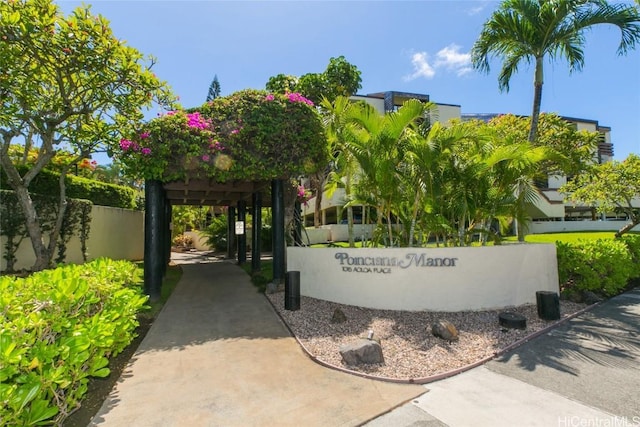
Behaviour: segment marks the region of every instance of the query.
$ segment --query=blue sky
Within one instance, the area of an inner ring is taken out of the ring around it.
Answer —
[[[499,3],[494,1],[392,1],[385,2],[363,1],[115,1],[91,1],[93,13],[104,15],[110,22],[115,35],[142,52],[156,57],[155,73],[169,83],[185,108],[203,104],[214,74],[218,76],[223,96],[245,88],[263,89],[269,77],[282,73],[294,75],[324,71],[330,58],[342,55],[362,72],[362,94],[391,90],[427,94],[435,102],[461,105],[463,113],[498,113],[531,114],[533,69],[525,65],[512,79],[509,93],[499,91],[497,81],[500,63],[494,60],[490,74],[482,74],[471,69],[468,54],[484,23]],[[622,160],[630,153],[640,153],[640,47],[624,56],[618,56],[619,31],[615,27],[599,26],[586,33],[585,66],[581,72],[570,74],[566,62],[546,63],[542,110],[572,117],[597,120],[601,126],[610,126],[616,160]],[[64,12],[68,13],[81,2],[58,1]]]

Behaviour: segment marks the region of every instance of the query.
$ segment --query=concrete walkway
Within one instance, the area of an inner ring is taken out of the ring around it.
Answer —
[[[183,275],[177,287],[148,333],[115,387],[90,425],[101,426],[353,426],[362,424],[426,392],[423,386],[388,383],[361,378],[322,367],[309,359],[290,335],[264,296],[256,292],[246,273],[235,265],[202,257],[190,258],[182,254],[172,254],[183,266]]]
[[[516,426],[640,426],[640,288],[613,298],[491,362],[453,377],[423,386],[388,383],[364,379],[319,366],[305,356],[264,297],[256,292],[247,275],[237,266],[200,255],[172,254],[183,267],[183,277],[109,397],[90,425],[99,426],[346,426],[365,425],[369,427],[449,426],[453,427]]]

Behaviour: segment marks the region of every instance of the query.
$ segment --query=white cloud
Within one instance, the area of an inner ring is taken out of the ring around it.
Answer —
[[[458,76],[462,76],[472,71],[470,53],[464,53],[460,52],[460,46],[455,44],[451,44],[437,52],[435,61],[432,66],[429,62],[429,55],[425,52],[419,52],[411,54],[411,62],[414,69],[413,73],[404,77],[407,82],[422,77],[426,79],[430,79],[434,77],[437,70],[443,69],[454,73]]]
[[[426,52],[417,52],[412,55],[411,61],[414,68],[414,72],[412,74],[405,77],[405,80],[409,81],[421,77],[428,79],[432,78],[435,74],[434,68],[429,64],[428,60],[428,56]]]
[[[440,50],[436,55],[437,59],[434,65],[437,69],[443,67],[450,71],[454,71],[459,76],[469,73],[472,70],[471,65],[471,58],[470,53],[460,53],[460,46],[451,43],[450,45]]]
[[[484,10],[486,6],[486,3],[485,3],[478,6],[467,9],[467,15],[472,16],[476,15]]]

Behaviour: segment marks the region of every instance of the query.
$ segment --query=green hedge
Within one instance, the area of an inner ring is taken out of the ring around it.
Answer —
[[[613,296],[623,291],[631,280],[640,278],[640,235],[626,235],[619,239],[580,240],[576,243],[568,243],[556,242],[560,283],[566,286],[566,292],[590,291],[609,296]]]
[[[21,207],[14,191],[0,190],[0,231],[6,238],[3,249],[3,257],[7,262],[5,271],[10,273],[14,271],[14,266],[17,261],[16,254],[22,240],[26,239],[29,235],[26,225],[26,220]],[[87,242],[90,230],[92,208],[93,204],[89,201],[69,198],[57,242],[57,254],[53,260],[57,263],[63,263],[66,258],[67,245],[73,236],[77,235],[80,239],[83,261],[87,261]],[[52,230],[57,219],[59,202],[57,198],[40,194],[32,194],[31,198],[38,214],[41,229],[45,234]]]
[[[89,200],[95,205],[115,207],[130,209],[136,209],[136,191],[128,187],[93,180],[72,175],[67,175],[65,180],[66,184],[66,195],[70,198],[84,199]],[[42,170],[33,180],[28,188],[30,192],[36,194],[42,194],[52,196],[57,196],[60,194],[59,187],[59,173],[47,170]],[[7,181],[4,171],[0,173],[0,189],[12,190]],[[23,176],[29,168],[25,166],[19,166],[18,171]]]
[[[0,396],[0,419],[3,425],[59,424],[76,408],[87,391],[88,378],[109,376],[108,358],[121,352],[133,339],[138,325],[137,313],[145,307],[147,297],[142,294],[140,285],[140,269],[131,262],[99,259],[82,265],[69,265],[52,270],[41,271],[26,278],[4,276],[0,277]]]

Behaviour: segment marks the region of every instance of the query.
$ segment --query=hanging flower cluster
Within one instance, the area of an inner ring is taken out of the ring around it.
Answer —
[[[285,94],[290,102],[298,102],[306,104],[313,107],[314,103],[313,102],[305,97],[299,93],[296,92]],[[265,98],[266,101],[274,101],[276,97],[272,94],[268,94]]]
[[[190,177],[195,179],[213,178],[221,182],[229,180],[266,180],[285,175],[298,175],[315,171],[326,161],[326,143],[317,111],[312,107],[313,103],[298,93],[286,94],[271,94],[263,91],[245,90],[204,104],[196,110],[168,112],[145,124],[141,131],[122,139],[117,153],[129,173],[148,179],[160,179],[166,182]]]
[[[306,98],[299,93],[289,93],[287,96],[290,102],[299,102],[304,103],[310,106],[314,105],[312,101]]]
[[[146,156],[151,154],[151,149],[147,147],[142,146],[136,142],[124,138],[120,140],[119,145],[123,152],[138,152]],[[140,139],[145,139],[149,137],[149,133],[144,133],[140,135]]]
[[[199,112],[190,113],[186,114],[187,120],[187,125],[192,128],[201,129],[206,129],[210,127],[209,121],[202,117]]]
[[[297,201],[302,204],[303,204],[308,207],[308,201],[312,198],[312,194],[311,190],[305,188],[304,185],[298,185],[297,190]]]

